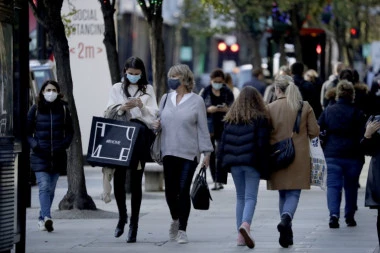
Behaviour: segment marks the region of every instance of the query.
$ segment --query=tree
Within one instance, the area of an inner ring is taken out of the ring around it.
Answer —
[[[107,55],[107,59],[111,76],[112,84],[120,82],[120,67],[118,59],[118,53],[116,43],[116,36],[114,20],[115,6],[116,0],[99,0],[99,1],[103,15],[105,29],[103,42],[105,46]]]
[[[160,99],[166,91],[166,81],[165,56],[164,45],[162,35],[163,20],[162,15],[162,4],[163,0],[137,0],[137,2],[141,8],[148,25],[149,32],[150,46],[151,55],[152,59],[153,81],[153,86],[154,86],[157,98]]]
[[[46,29],[50,41],[53,47],[53,51],[56,62],[58,81],[61,87],[61,91],[66,99],[73,118],[74,130],[74,137],[68,152],[67,174],[68,182],[68,190],[66,194],[59,204],[59,210],[82,209],[96,210],[96,206],[92,199],[87,193],[85,182],[85,178],[83,166],[82,147],[81,133],[80,130],[78,116],[73,95],[73,83],[71,73],[68,43],[65,32],[65,28],[61,16],[61,12],[63,0],[57,0],[53,1],[45,0],[40,0],[37,2],[39,9],[43,10],[44,16],[39,16],[36,11],[38,9],[33,0],[28,0],[31,7],[36,18]]]

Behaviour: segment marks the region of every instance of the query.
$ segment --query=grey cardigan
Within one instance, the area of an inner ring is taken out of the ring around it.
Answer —
[[[214,150],[210,140],[210,135],[208,129],[206,111],[204,101],[201,96],[194,93],[185,101],[177,106],[173,105],[171,97],[175,93],[169,93],[163,110],[160,115],[160,122],[162,130],[161,135],[161,149],[163,157],[168,156],[168,155],[182,158],[193,161],[196,156],[198,162],[201,153],[205,153],[205,156]],[[161,99],[159,108],[161,109],[165,100],[166,94]]]

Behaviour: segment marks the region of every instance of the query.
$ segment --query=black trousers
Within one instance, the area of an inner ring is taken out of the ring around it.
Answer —
[[[218,164],[216,159],[216,155],[217,149],[216,151],[219,141],[213,137],[211,137],[211,142],[213,146],[214,151],[212,152],[210,156],[210,160],[209,165],[212,178],[214,183],[215,183],[218,181],[217,178]]]
[[[137,170],[138,164],[136,160],[135,164],[131,164],[130,168],[119,168],[115,170],[114,177],[114,193],[118,209],[119,215],[119,219],[126,220],[127,207],[126,206],[126,191],[125,187],[126,181],[126,175],[127,169],[131,169],[130,179],[131,201],[131,213],[130,224],[137,224],[138,222],[140,210],[142,199],[142,177],[144,172],[145,162],[141,162],[142,170]]]
[[[173,156],[165,156],[163,160],[164,171],[165,185],[165,193],[166,199],[170,212],[172,219],[175,220],[179,219],[179,230],[187,231],[186,230],[191,207],[190,193],[190,189],[195,170],[197,166],[197,162],[196,157],[193,161]]]
[[[126,203],[126,191],[125,187],[126,181],[126,174],[127,170],[131,170],[130,177],[131,205],[131,214],[130,223],[133,225],[138,223],[139,216],[142,199],[142,179],[147,158],[147,154],[149,150],[148,145],[149,138],[150,138],[147,126],[140,121],[136,120],[135,122],[141,125],[134,149],[131,161],[129,167],[116,169],[114,175],[114,193],[118,209],[119,215],[119,219],[124,220],[126,219],[126,214],[127,210]],[[139,161],[142,168],[141,170],[137,170]]]

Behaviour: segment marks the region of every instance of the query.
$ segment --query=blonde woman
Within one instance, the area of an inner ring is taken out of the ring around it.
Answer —
[[[194,77],[192,72],[187,65],[183,64],[171,66],[168,73],[168,85],[172,92],[163,96],[160,102],[160,120],[156,122],[153,127],[157,129],[161,126],[161,150],[163,158],[163,162],[165,182],[165,196],[170,212],[172,220],[169,231],[169,236],[171,240],[175,240],[180,244],[188,243],[186,231],[191,207],[190,194],[190,189],[194,173],[200,158],[201,153],[205,155],[204,164],[207,168],[209,164],[210,155],[213,150],[209,135],[205,105],[202,97],[192,92],[194,85]]]
[[[319,127],[312,108],[307,101],[302,101],[302,97],[297,87],[294,83],[291,77],[285,75],[276,77],[274,84],[277,100],[268,105],[271,121],[273,128],[271,133],[270,144],[272,145],[291,136],[298,111],[301,107],[301,103],[303,103],[302,108],[300,125],[298,134],[294,133],[292,138],[294,143],[295,153],[295,158],[292,164],[285,168],[272,173],[266,187],[270,190],[279,190],[279,208],[281,220],[277,227],[280,233],[279,242],[282,247],[286,248],[290,245],[293,245],[293,241],[292,220],[296,211],[302,189],[310,189],[310,185],[311,169],[309,151],[309,138],[313,138],[319,135]]]
[[[224,120],[226,122],[218,152],[218,160],[224,173],[223,184],[227,182],[227,172],[231,172],[236,190],[236,224],[238,233],[237,246],[243,246],[247,245],[250,249],[254,247],[255,243],[250,233],[250,229],[257,201],[257,197],[260,178],[265,176],[267,169],[268,161],[269,139],[271,129],[269,122],[269,115],[261,95],[257,89],[249,86],[243,88],[240,94],[227,113]]]

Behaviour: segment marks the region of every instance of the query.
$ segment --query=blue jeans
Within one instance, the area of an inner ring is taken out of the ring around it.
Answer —
[[[236,205],[236,219],[237,231],[243,222],[252,223],[252,221],[257,201],[258,190],[260,179],[260,174],[257,170],[252,167],[248,166],[231,166],[231,172],[234,182],[236,190],[236,196],[237,200]]]
[[[279,190],[279,208],[280,216],[284,215],[282,214],[287,214],[293,219],[295,213],[298,205],[301,192],[300,188],[297,190]]]
[[[163,160],[164,173],[165,185],[165,195],[168,206],[173,220],[179,219],[179,230],[187,231],[186,230],[191,207],[190,190],[191,185],[197,164],[196,157],[193,161],[173,156],[165,156]]]
[[[39,172],[35,172],[36,177],[39,189],[40,212],[39,220],[43,220],[45,216],[46,217],[51,218],[51,207],[53,202],[55,191],[56,185],[60,174],[58,173]]]
[[[345,218],[352,218],[354,217],[357,205],[358,187],[359,177],[362,169],[363,163],[360,159],[334,158],[326,158],[327,168],[327,202],[329,211],[331,216],[340,217],[340,207],[342,195],[342,188],[344,188],[345,194]]]

